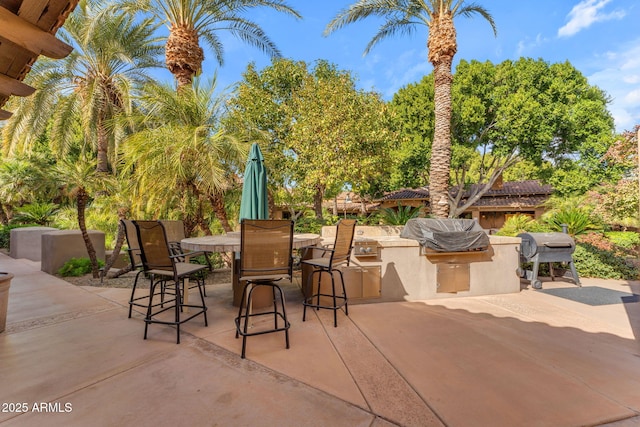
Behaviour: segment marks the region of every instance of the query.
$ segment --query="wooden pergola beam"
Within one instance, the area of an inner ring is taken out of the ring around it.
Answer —
[[[17,45],[36,55],[43,55],[55,59],[61,59],[70,54],[73,48],[69,45],[56,38],[55,36],[41,29],[9,11],[5,7],[0,7],[0,39],[4,39]]]
[[[32,87],[20,81],[19,81],[0,73],[0,95],[7,96],[18,96],[25,97],[30,95],[35,92],[35,88]]]

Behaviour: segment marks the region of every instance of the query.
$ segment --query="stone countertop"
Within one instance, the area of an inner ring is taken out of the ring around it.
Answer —
[[[399,237],[403,227],[401,226],[356,226],[356,230],[354,238],[354,243],[363,242],[377,242],[380,247],[416,247],[420,246],[417,240],[410,239],[406,239]],[[489,235],[490,245],[507,245],[520,244],[522,238],[505,236]],[[324,226],[321,233],[323,245],[333,244],[335,239],[335,226]]]
[[[416,247],[420,246],[418,241],[411,239],[407,239],[396,236],[360,236],[354,238],[354,243],[361,242],[377,242],[380,247]],[[516,237],[489,235],[490,245],[499,245],[520,244],[521,238]]]

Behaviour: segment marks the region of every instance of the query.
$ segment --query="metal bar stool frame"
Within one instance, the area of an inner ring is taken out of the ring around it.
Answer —
[[[237,317],[235,318],[236,338],[243,336],[241,358],[245,358],[247,337],[252,336],[278,332],[285,332],[286,349],[290,349],[289,334],[290,323],[286,316],[285,299],[283,289],[275,282],[284,279],[292,280],[293,260],[292,256],[293,236],[293,222],[289,220],[255,220],[243,219],[241,223],[240,281],[245,281]],[[261,286],[271,287],[273,305],[271,310],[254,313],[252,310],[253,292]],[[264,316],[273,316],[273,327],[268,329],[259,329],[249,331],[251,319]]]
[[[343,219],[338,222],[336,230],[336,238],[332,247],[320,248],[313,249],[323,251],[322,257],[303,260],[301,262],[313,268],[309,274],[307,282],[311,285],[313,293],[313,278],[316,273],[318,275],[317,284],[317,292],[310,295],[305,295],[303,302],[303,321],[306,321],[306,310],[308,306],[317,309],[329,309],[334,311],[334,327],[337,327],[337,310],[344,308],[345,315],[348,315],[348,299],[342,271],[339,267],[343,265],[349,265],[351,251],[355,229],[356,221]],[[331,279],[331,294],[321,292],[321,280],[323,272],[328,274]],[[333,272],[339,272],[342,290],[341,294],[336,294],[336,286]],[[321,304],[320,297],[326,297],[331,298],[332,305],[327,305]],[[312,302],[315,298],[316,302]]]

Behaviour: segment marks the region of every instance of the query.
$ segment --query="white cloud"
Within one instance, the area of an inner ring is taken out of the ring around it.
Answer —
[[[412,50],[406,51],[394,59],[393,65],[388,63],[389,67],[384,75],[387,79],[386,89],[382,95],[386,98],[390,98],[402,87],[410,83],[418,82],[423,76],[428,74],[432,71],[432,67],[427,58],[426,49],[419,52]]]
[[[636,89],[628,93],[624,98],[624,102],[627,104],[631,104],[640,105],[640,89]]]
[[[540,46],[547,41],[541,34],[538,34],[534,40],[527,39],[519,41],[517,47],[517,57],[528,56],[527,53],[536,48]]]
[[[640,124],[640,60],[640,38],[623,46],[617,51],[607,52],[603,57],[601,69],[587,77],[590,83],[598,86],[610,95],[612,99],[609,109],[614,118],[617,131],[631,130],[636,124]]]
[[[640,74],[635,74],[637,75],[629,75],[623,76],[623,80],[625,83],[632,84],[636,84],[640,83]]]
[[[627,14],[621,10],[617,10],[610,13],[603,13],[602,9],[612,0],[583,0],[572,8],[568,15],[569,21],[562,27],[558,31],[558,37],[569,37],[574,35],[580,31],[589,27],[595,23],[615,19],[621,19]]]

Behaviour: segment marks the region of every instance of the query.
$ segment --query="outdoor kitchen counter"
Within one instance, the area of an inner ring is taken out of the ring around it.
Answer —
[[[386,247],[409,246],[419,247],[420,245],[418,241],[411,239],[402,238],[398,236],[372,236],[368,237],[355,237],[353,242],[366,241],[376,241],[380,247]],[[516,237],[490,235],[489,238],[491,245],[519,245],[522,238]]]
[[[518,275],[520,238],[489,235],[490,247],[485,251],[477,251],[450,253],[442,253],[426,252],[416,240],[386,235],[362,235],[354,237],[354,249],[351,264],[365,268],[380,266],[380,296],[373,298],[363,298],[355,302],[375,302],[409,300],[409,301],[444,298],[510,293],[520,292],[520,279]],[[374,245],[373,252],[366,253],[358,248],[362,245]]]

